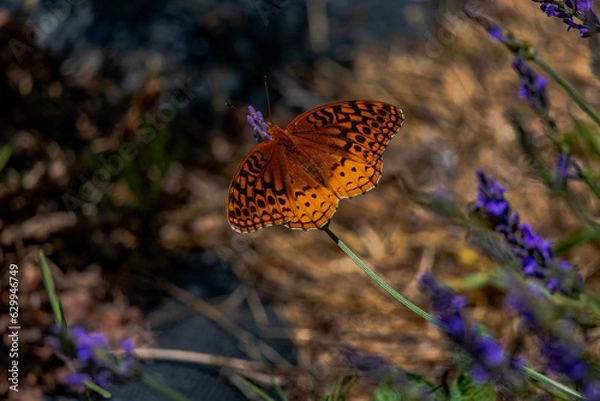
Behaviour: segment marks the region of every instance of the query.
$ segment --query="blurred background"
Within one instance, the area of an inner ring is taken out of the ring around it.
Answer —
[[[547,239],[579,226],[559,200],[548,197],[542,184],[528,176],[528,162],[519,150],[507,116],[518,115],[532,132],[540,127],[524,100],[518,99],[518,79],[511,68],[511,55],[464,15],[460,1],[405,0],[401,2],[348,0],[167,0],[162,1],[2,0],[0,6],[0,255],[2,270],[13,262],[20,270],[21,378],[19,394],[10,393],[11,399],[36,400],[66,394],[60,378],[69,370],[44,342],[53,320],[39,273],[39,249],[48,256],[69,323],[105,332],[114,343],[130,336],[138,347],[180,349],[246,359],[267,360],[289,399],[307,400],[313,389],[329,387],[340,374],[354,372],[340,348],[344,344],[439,381],[452,364],[438,331],[387,299],[321,231],[302,232],[276,227],[240,235],[229,228],[226,217],[227,187],[240,159],[255,145],[244,115],[225,106],[227,101],[245,110],[249,104],[268,115],[263,76],[268,78],[272,122],[284,127],[299,113],[327,102],[351,99],[377,99],[402,107],[407,121],[384,153],[384,174],[376,191],[342,203],[330,226],[361,257],[407,297],[422,302],[415,280],[428,269],[457,286],[465,275],[489,271],[492,264],[468,240],[463,226],[415,203],[414,190],[434,192],[465,205],[476,198],[475,169],[483,168],[509,189],[512,204]],[[483,10],[535,46],[540,54],[578,88],[594,108],[600,107],[600,90],[589,69],[587,43],[558,20],[547,19],[535,2],[473,2],[469,5]],[[211,364],[187,364],[149,359],[147,372],[195,400],[246,400],[237,372]],[[483,317],[498,339],[509,334],[494,292],[475,287],[470,293],[473,315]],[[572,129],[572,117],[584,117],[552,82],[548,90],[560,129]],[[597,278],[598,253],[588,245],[569,255],[585,274]],[[163,399],[138,384],[116,389],[117,399]],[[377,383],[364,376],[358,380],[350,399],[368,399]],[[551,161],[553,145],[541,134],[535,134],[535,145]],[[8,327],[6,296],[1,297],[0,331]],[[0,372],[0,399],[9,393],[4,372]],[[269,378],[251,377],[269,387]],[[0,357],[3,367],[8,360],[3,348]]]

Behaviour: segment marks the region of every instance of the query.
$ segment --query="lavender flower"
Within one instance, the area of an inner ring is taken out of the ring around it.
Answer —
[[[513,48],[518,45],[511,35],[506,35],[502,29],[492,20],[480,12],[466,5],[463,9],[466,15],[473,19],[483,26],[490,35],[493,41],[498,41],[504,44],[510,48]]]
[[[593,9],[593,0],[567,0],[563,2],[552,0],[543,0],[540,9],[549,17],[553,17],[560,18],[567,26],[567,31],[574,29],[579,30],[581,37],[589,37],[598,32],[599,19]],[[578,23],[572,19],[575,17],[584,22]]]
[[[520,89],[518,95],[521,98],[526,99],[532,108],[537,111],[546,111],[548,108],[548,99],[546,91],[547,81],[543,76],[536,74],[522,58],[518,54],[513,62],[513,66],[516,70],[520,78]]]
[[[555,182],[557,189],[565,190],[567,186],[568,180],[578,180],[582,178],[583,174],[581,168],[575,161],[571,159],[571,155],[569,153],[562,151],[557,156],[555,163]]]
[[[248,123],[253,127],[255,140],[259,143],[263,141],[270,140],[272,139],[268,132],[268,124],[264,120],[262,113],[260,111],[256,111],[253,106],[248,106],[249,114],[247,118]]]
[[[569,18],[570,17],[568,13],[564,11],[561,10],[556,4],[550,3],[543,3],[540,7],[543,12],[549,17],[565,18]]]
[[[535,233],[529,224],[520,222],[520,217],[517,212],[511,213],[509,204],[504,197],[505,189],[492,179],[487,177],[482,170],[477,170],[478,186],[478,199],[474,205],[474,210],[482,213],[495,231],[503,235],[509,244],[513,246],[513,253],[521,263],[521,269],[525,275],[541,279],[546,282],[546,287],[552,292],[559,291],[568,295],[580,292],[582,284],[582,278],[577,273],[575,267],[565,261],[555,257],[551,248],[551,243]]]
[[[340,351],[349,363],[351,365],[356,369],[366,372],[370,378],[377,382],[381,380],[383,376],[390,372],[394,368],[389,362],[379,355],[369,355],[359,354],[355,348],[346,344],[342,344],[340,347]]]
[[[507,305],[517,311],[524,319],[529,329],[535,336],[540,346],[540,353],[547,362],[548,369],[556,373],[566,375],[586,396],[586,400],[600,400],[600,381],[589,363],[584,357],[584,346],[574,340],[573,332],[575,328],[572,322],[566,320],[563,313],[557,309],[541,291],[530,283],[524,284],[514,281],[511,286],[512,290],[507,297]]]
[[[420,282],[422,288],[429,296],[433,314],[442,324],[451,340],[459,346],[471,359],[471,373],[476,380],[481,382],[493,378],[497,378],[510,370],[509,365],[499,344],[491,337],[485,334],[476,326],[469,326],[462,315],[462,310],[466,304],[466,297],[457,296],[448,288],[439,284],[432,275],[426,274],[421,277]]]
[[[499,26],[491,26],[488,32],[490,35],[493,41],[502,41],[504,37],[503,34],[503,33]]]
[[[557,157],[555,164],[555,169],[557,177],[561,178],[565,181],[569,179],[580,179],[582,172],[581,168],[576,162],[571,159],[571,155],[566,152],[560,152]]]
[[[86,381],[91,381],[104,388],[108,387],[114,384],[126,382],[136,377],[140,373],[138,361],[133,352],[133,340],[125,340],[121,345],[122,355],[118,356],[109,350],[107,339],[103,333],[90,333],[80,326],[66,327],[54,327],[48,343],[58,352],[71,359],[76,371],[66,376],[64,383],[74,388],[81,389]]]

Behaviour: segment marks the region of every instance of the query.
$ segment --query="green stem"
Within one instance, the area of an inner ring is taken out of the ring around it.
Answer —
[[[557,82],[558,82],[573,99],[578,106],[600,127],[600,118],[584,99],[577,91],[574,87],[569,84],[561,75],[538,56],[534,55],[532,60],[537,64]]]
[[[585,399],[585,397],[579,393],[572,389],[566,386],[547,377],[540,373],[535,371],[530,368],[523,366],[521,369],[525,374],[532,378],[548,385],[562,392],[578,399]]]
[[[166,397],[172,400],[177,401],[191,401],[191,400],[178,392],[167,386],[162,383],[155,380],[151,377],[145,374],[141,374],[140,380],[149,387],[164,395]]]
[[[406,298],[400,294],[382,279],[372,270],[355,254],[331,231],[327,225],[321,229],[323,231],[351,258],[364,272],[382,288],[394,298],[409,309],[429,322],[434,324],[442,329],[443,327],[442,323],[426,312],[421,309]]]

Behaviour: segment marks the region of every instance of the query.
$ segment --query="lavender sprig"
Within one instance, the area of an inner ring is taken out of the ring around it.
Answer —
[[[447,287],[440,285],[431,274],[424,274],[420,280],[420,285],[429,297],[433,315],[442,323],[449,338],[460,347],[462,351],[471,358],[471,373],[477,381],[481,382],[492,379],[507,378],[506,374],[510,372],[514,374],[520,367],[520,362],[509,363],[500,345],[491,337],[485,334],[476,326],[468,324],[461,313],[466,304],[466,297],[457,296]]]
[[[511,285],[512,291],[508,292],[507,305],[521,315],[528,328],[534,335],[539,345],[541,354],[546,361],[548,369],[556,373],[564,375],[581,390],[586,400],[595,401],[600,401],[600,378],[598,373],[584,357],[584,346],[574,339],[574,324],[566,319],[540,290],[530,283],[521,284],[516,282]]]
[[[535,49],[525,41],[515,38],[513,34],[509,32],[505,32],[496,22],[482,13],[466,5],[463,9],[466,15],[475,21],[485,29],[491,36],[494,41],[499,41],[506,46],[509,51],[516,55],[520,55],[525,61],[533,61],[539,66],[564,89],[580,108],[593,120],[596,125],[600,126],[600,117],[579,92],[556,71],[535,53]],[[584,23],[586,27],[591,24],[593,28],[590,32],[598,32],[599,28],[598,17],[591,11],[584,15]],[[563,3],[559,1],[533,0],[538,2],[549,3],[559,5]],[[568,0],[565,3],[576,4]]]
[[[255,140],[259,143],[266,140],[270,140],[273,138],[269,135],[268,128],[268,124],[264,120],[262,113],[260,111],[256,111],[253,106],[248,106],[249,114],[247,118],[248,123],[253,127]]]
[[[112,385],[127,382],[136,378],[141,374],[139,362],[133,352],[133,341],[128,339],[122,342],[121,347],[122,354],[118,356],[109,350],[107,338],[103,333],[91,333],[79,326],[66,327],[62,326],[56,326],[53,330],[53,336],[49,337],[49,342],[56,352],[69,359],[76,371],[66,376],[64,380],[67,385],[77,390],[82,390],[87,382],[92,382],[103,388],[107,388]]]
[[[566,261],[555,257],[551,248],[551,243],[535,233],[529,224],[520,222],[520,217],[517,212],[511,213],[510,203],[504,197],[505,189],[492,179],[486,176],[482,170],[477,170],[478,186],[478,199],[474,205],[474,211],[482,213],[495,231],[501,233],[512,247],[513,253],[521,262],[521,268],[524,274],[544,281],[548,290],[552,292],[558,291],[570,296],[580,292],[583,282],[582,278],[576,271],[575,267]]]
[[[554,168],[555,169],[556,181],[557,186],[562,190],[566,189],[568,180],[579,180],[584,178],[583,172],[580,166],[572,159],[570,154],[564,151],[560,151],[557,155]]]
[[[563,1],[551,0],[532,0],[536,2],[541,2],[540,9],[549,17],[553,17],[561,19],[567,26],[567,31],[578,29],[581,37],[589,37],[596,33],[600,30],[598,17],[593,8],[593,0],[567,0]],[[575,22],[573,18],[579,19],[582,23]]]

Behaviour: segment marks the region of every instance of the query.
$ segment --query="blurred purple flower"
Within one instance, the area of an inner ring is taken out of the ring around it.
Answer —
[[[270,140],[272,139],[268,132],[268,126],[264,119],[262,114],[260,111],[256,111],[253,106],[248,106],[249,114],[247,118],[248,123],[253,127],[255,140],[259,143],[263,141]]]
[[[582,284],[582,279],[571,264],[563,260],[555,258],[551,248],[551,242],[544,239],[532,230],[529,224],[520,222],[519,213],[511,213],[509,204],[504,197],[505,189],[492,179],[486,176],[482,170],[478,170],[476,174],[478,182],[478,193],[477,200],[474,204],[474,210],[483,213],[487,221],[491,224],[493,229],[504,236],[508,243],[514,246],[513,253],[521,262],[521,269],[525,275],[545,280],[547,288],[553,292],[558,291],[568,294],[578,293]]]
[[[467,301],[465,297],[461,296],[456,296],[449,288],[439,285],[431,274],[424,274],[420,280],[420,284],[429,297],[430,302],[434,315],[443,325],[451,338],[459,338],[464,336],[466,332],[466,324],[460,310],[466,306]]]
[[[592,10],[593,4],[593,0],[578,0],[576,6],[577,11],[581,13]]]
[[[519,97],[527,100],[529,104],[535,111],[542,111],[547,110],[548,106],[548,99],[546,91],[547,82],[545,78],[535,73],[523,59],[518,54],[513,62],[513,66],[517,72],[520,78],[520,89],[518,93]]]
[[[104,388],[117,383],[121,383],[131,380],[139,374],[139,362],[133,353],[134,343],[129,339],[121,343],[122,355],[118,356],[110,351],[106,337],[103,333],[90,333],[82,327],[78,326],[69,327],[55,326],[52,330],[48,342],[56,352],[72,359],[72,365],[76,368],[76,372],[66,375],[65,384],[78,388],[89,380]]]
[[[464,6],[463,10],[469,18],[471,18],[484,27],[491,37],[493,41],[499,41],[505,45],[509,47],[513,47],[517,44],[510,34],[509,35],[505,34],[503,30],[499,27],[497,23],[480,12],[468,6]]]
[[[565,189],[567,184],[568,180],[579,180],[582,176],[582,172],[581,168],[575,161],[571,159],[571,155],[565,151],[559,153],[556,159],[555,164],[556,181],[558,186],[562,189]]]
[[[585,397],[586,400],[595,401],[596,401],[600,400],[600,381],[593,381],[595,382],[585,384],[583,387],[583,393]]]
[[[377,355],[359,354],[355,348],[347,344],[342,344],[339,348],[342,353],[350,365],[356,369],[366,372],[369,376],[369,377],[375,381],[380,381],[383,376],[391,371],[393,367],[386,359],[381,356]]]
[[[104,333],[88,333],[83,327],[75,326],[70,329],[74,341],[77,357],[80,361],[85,362],[91,360],[95,357],[97,349],[108,349],[108,343]]]
[[[494,26],[492,27],[491,27],[489,31],[488,31],[493,41],[501,41],[503,37],[502,31],[498,26]]]
[[[600,400],[600,392],[595,391],[600,388],[600,382],[594,373],[589,362],[584,357],[584,347],[575,341],[573,334],[575,328],[571,322],[566,320],[563,315],[541,290],[529,283],[523,284],[513,283],[507,298],[507,305],[518,312],[524,319],[529,329],[539,340],[541,354],[547,362],[548,368],[556,373],[565,375],[587,395],[586,400]]]
[[[462,310],[466,305],[466,297],[456,296],[449,288],[439,284],[431,274],[426,274],[421,277],[420,282],[423,291],[429,296],[433,316],[439,320],[451,340],[459,346],[472,360],[471,371],[474,378],[479,381],[485,381],[502,374],[512,368],[508,364],[503,351],[499,344],[491,337],[482,333],[476,326],[468,326],[462,314]]]
[[[81,373],[69,373],[64,380],[65,384],[66,384],[73,387],[79,387],[83,386],[86,381],[91,381],[91,377],[89,375]]]

